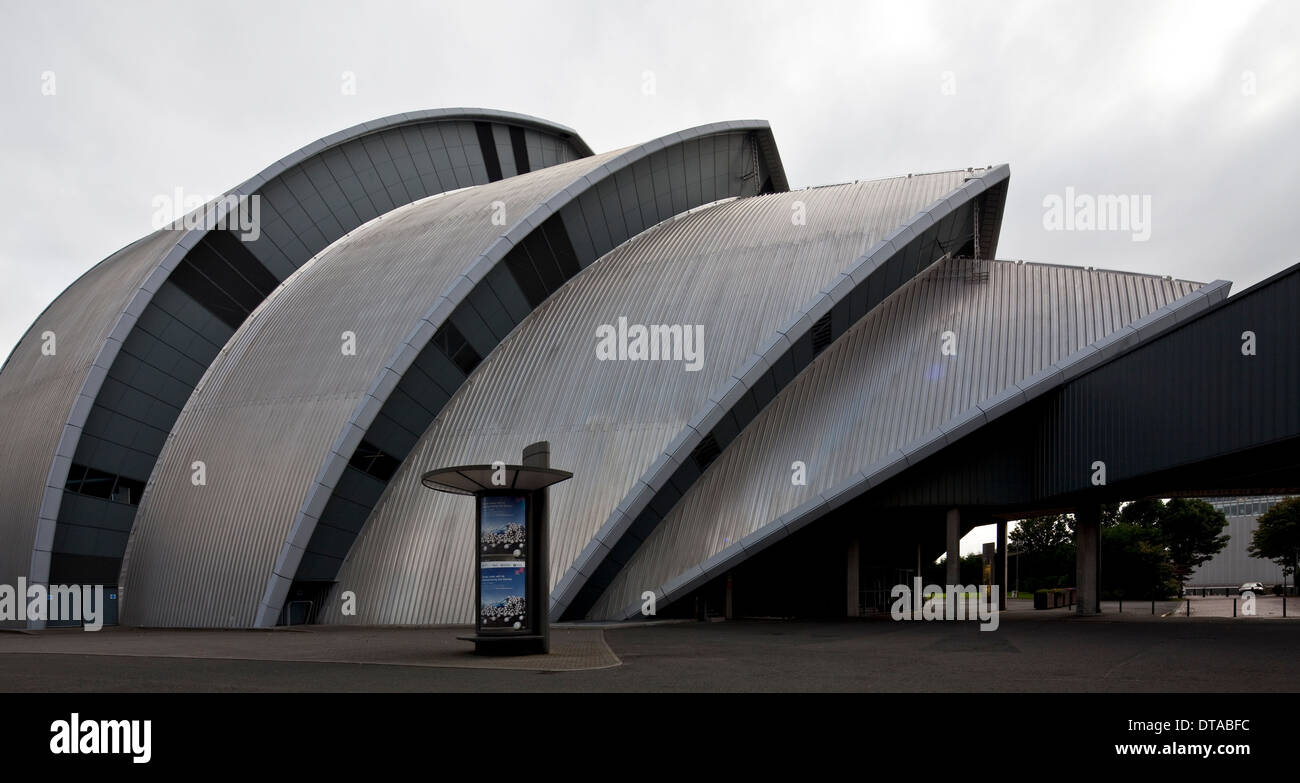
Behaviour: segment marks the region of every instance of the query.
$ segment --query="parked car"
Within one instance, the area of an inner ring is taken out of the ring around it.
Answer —
[[[1264,592],[1264,587],[1262,583],[1258,582],[1249,582],[1241,585],[1239,589],[1239,594],[1244,594],[1248,592],[1254,593],[1262,595]]]

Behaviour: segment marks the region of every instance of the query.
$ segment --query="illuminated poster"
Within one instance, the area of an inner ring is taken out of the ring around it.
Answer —
[[[519,629],[527,627],[526,610],[526,566],[522,560],[483,560],[480,565],[481,627],[485,629]]]
[[[482,555],[507,555],[515,557],[522,557],[526,550],[526,531],[525,498],[521,496],[507,496],[487,495],[479,498],[480,506],[480,543]]]

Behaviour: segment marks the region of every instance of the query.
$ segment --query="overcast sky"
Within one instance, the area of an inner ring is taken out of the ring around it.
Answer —
[[[368,119],[424,107],[481,106],[527,113],[572,126],[599,152],[725,118],[769,119],[793,187],[1005,162],[1013,171],[998,256],[1164,274],[1195,280],[1230,279],[1237,291],[1299,260],[1294,200],[1300,192],[1300,5],[1293,3],[935,3],[595,2],[329,3],[51,3],[6,1],[0,8],[0,146],[5,186],[0,192],[0,353],[6,354],[46,304],[92,264],[151,230],[154,197],[175,191],[216,195],[314,139]],[[1046,231],[1045,197],[1078,194],[1150,196],[1150,239],[1134,242],[1135,231]],[[343,94],[344,71],[355,74],[355,95]]]

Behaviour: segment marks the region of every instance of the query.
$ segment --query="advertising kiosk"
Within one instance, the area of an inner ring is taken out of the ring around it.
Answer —
[[[422,483],[431,489],[475,498],[475,571],[477,603],[475,636],[457,637],[474,643],[476,654],[544,654],[549,652],[549,563],[546,488],[572,477],[570,472],[549,468],[549,444],[541,441],[524,449],[522,466],[500,462],[484,465],[456,466],[429,471],[422,476]]]

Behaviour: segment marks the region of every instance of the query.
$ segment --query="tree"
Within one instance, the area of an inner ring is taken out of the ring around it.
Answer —
[[[1016,568],[1020,590],[1032,592],[1037,589],[1073,585],[1075,552],[1071,517],[1063,515],[1054,515],[1020,520],[1009,536],[1010,548],[1017,553]]]
[[[961,559],[960,574],[960,580],[962,585],[978,585],[983,583],[983,568],[984,562],[982,553],[978,552],[972,552]]]
[[[1300,559],[1300,497],[1292,497],[1279,502],[1259,517],[1248,551],[1253,557],[1270,560],[1283,567],[1285,575],[1296,574]]]
[[[1073,531],[1070,518],[1064,515],[1052,516],[1034,517],[1019,521],[1016,528],[1009,535],[1011,548],[1023,553],[1037,555],[1053,554],[1062,546],[1073,542]]]
[[[1160,530],[1176,577],[1181,587],[1190,573],[1223,549],[1230,537],[1221,533],[1227,524],[1226,516],[1209,504],[1198,499],[1175,498],[1165,505],[1159,519]]]
[[[1106,599],[1125,598],[1136,599],[1163,598],[1177,591],[1178,585],[1160,530],[1121,522],[1102,529],[1101,585]]]
[[[1105,528],[1111,527],[1121,522],[1121,504],[1117,502],[1116,503],[1102,504],[1099,507],[1100,514],[1099,515],[1100,527]]]
[[[1165,504],[1159,499],[1152,498],[1134,501],[1125,505],[1121,511],[1119,517],[1119,522],[1137,527],[1154,530],[1160,528],[1160,521],[1165,509]]]

